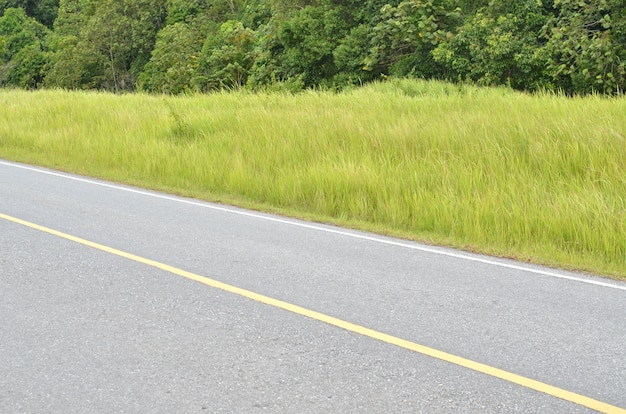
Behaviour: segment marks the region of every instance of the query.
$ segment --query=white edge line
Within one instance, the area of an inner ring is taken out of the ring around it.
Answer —
[[[604,282],[592,280],[516,265],[460,254],[442,251],[437,249],[357,234],[299,222],[242,211],[201,202],[197,202],[177,197],[163,195],[98,181],[23,165],[0,161],[0,165],[23,169],[49,175],[109,188],[152,197],[220,211],[298,227],[320,231],[393,246],[406,248],[419,251],[501,267],[516,270],[589,284],[626,291],[626,287]]]

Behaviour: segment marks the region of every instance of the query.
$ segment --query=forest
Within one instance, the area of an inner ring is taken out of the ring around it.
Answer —
[[[339,90],[388,77],[406,77],[443,80],[489,86],[504,85],[522,91],[554,91],[570,95],[600,94],[615,95],[626,91],[626,0],[176,0],[0,0],[0,86],[29,89],[54,88],[119,92],[134,91],[169,94],[235,89],[297,91],[308,88]]]

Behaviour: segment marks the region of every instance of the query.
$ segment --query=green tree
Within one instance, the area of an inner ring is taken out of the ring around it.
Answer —
[[[20,8],[24,9],[27,15],[36,19],[36,20],[49,28],[52,28],[53,23],[57,15],[59,0],[0,0],[0,15],[8,8]]]
[[[337,45],[338,39],[344,38],[351,28],[346,22],[344,10],[340,7],[332,7],[328,5],[321,6],[308,6],[300,10],[290,19],[280,25],[278,36],[281,46],[279,62],[280,66],[277,72],[278,78],[284,80],[292,78],[301,79],[305,87],[319,85],[332,79],[338,72],[333,53]]]
[[[48,56],[45,50],[45,39],[48,34],[47,28],[26,14],[23,8],[7,8],[0,20],[0,86],[5,84],[29,88],[37,88],[42,80],[44,68],[47,62]]]
[[[198,86],[202,90],[213,90],[223,88],[240,88],[246,84],[255,59],[255,32],[249,28],[245,28],[240,21],[230,20],[221,25],[219,32],[216,36],[207,38],[202,51],[202,56],[199,68]]]
[[[274,15],[274,12],[270,1],[264,0],[247,0],[243,6],[239,17],[244,26],[256,30],[261,27],[268,24]]]
[[[139,89],[145,91],[172,94],[176,94],[190,90],[194,87],[197,74],[198,63],[203,44],[203,39],[193,26],[183,22],[177,22],[167,26],[159,32],[155,47],[152,53],[152,57],[139,77]]]
[[[401,2],[395,7],[386,4],[381,10],[380,21],[373,29],[371,50],[366,62],[366,69],[403,76],[410,74],[421,77],[432,77],[437,76],[439,69],[431,54],[432,50],[441,42],[453,36],[452,31],[461,20],[461,10],[457,8],[451,9],[444,1],[429,0],[425,1],[417,0],[406,0]]]
[[[546,58],[542,50],[545,42],[540,35],[541,29],[549,19],[551,12],[535,0],[522,0],[514,2],[503,0],[493,0],[488,6],[481,9],[457,30],[457,34],[443,40],[433,52],[434,59],[442,65],[448,78],[474,81],[484,85],[498,85],[507,84],[517,89],[537,89],[546,85],[547,81],[545,74]]]
[[[167,17],[166,24],[172,24],[178,22],[185,22],[189,23],[192,20],[200,18],[214,22],[223,23],[229,20],[238,18],[243,9],[247,6],[248,1],[244,0],[167,0]]]
[[[544,34],[548,39],[546,50],[549,57],[548,68],[557,86],[568,93],[583,93],[598,92],[611,94],[626,91],[626,0],[554,0],[554,6],[558,13],[544,26]]]
[[[377,71],[369,69],[366,65],[369,55],[371,47],[371,28],[364,24],[361,24],[351,29],[348,35],[341,39],[338,45],[333,52],[334,62],[339,72],[336,78],[345,79],[344,83],[358,84],[366,82],[380,75]]]
[[[198,14],[203,13],[210,8],[210,0],[168,0],[166,5],[167,13],[166,24],[171,25],[177,23],[188,23],[191,19],[195,18]]]
[[[51,68],[46,78],[46,82],[51,85],[72,88],[95,88],[115,91],[134,90],[137,77],[149,59],[156,39],[156,35],[165,20],[165,0],[61,0],[54,38],[51,43],[54,53]]]

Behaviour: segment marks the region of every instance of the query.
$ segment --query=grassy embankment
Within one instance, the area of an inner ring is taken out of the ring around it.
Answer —
[[[501,89],[462,88],[440,83],[396,81],[338,94],[312,92],[299,95],[228,93],[205,96],[169,97],[52,91],[31,92],[0,90],[0,157],[197,197],[345,225],[544,264],[626,277],[626,99],[529,96]]]

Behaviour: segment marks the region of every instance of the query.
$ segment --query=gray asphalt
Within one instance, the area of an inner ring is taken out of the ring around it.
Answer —
[[[573,403],[209,287],[136,262],[0,219],[0,413],[264,413],[582,413],[591,411]],[[626,407],[626,283],[435,248],[398,240],[134,189],[0,161],[0,213],[18,218],[221,281],[530,378],[620,407]],[[458,255],[492,262],[471,261]],[[562,279],[547,272],[578,279]]]

